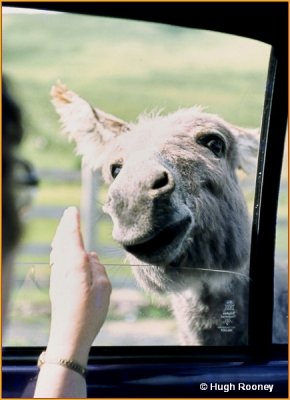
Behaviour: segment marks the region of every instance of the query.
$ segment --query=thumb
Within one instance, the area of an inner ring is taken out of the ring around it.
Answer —
[[[58,226],[54,237],[52,243],[52,248],[55,248],[60,243],[65,243],[70,245],[68,246],[74,246],[78,248],[84,249],[83,239],[80,228],[80,215],[79,210],[75,207],[70,207],[65,210]]]

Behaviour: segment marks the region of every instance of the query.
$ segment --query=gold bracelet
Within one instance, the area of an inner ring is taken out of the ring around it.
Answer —
[[[62,358],[56,359],[46,359],[46,353],[44,350],[40,355],[38,359],[37,365],[40,369],[44,364],[57,364],[72,370],[78,373],[83,377],[85,378],[87,372],[86,368],[77,362],[72,360],[67,360]]]

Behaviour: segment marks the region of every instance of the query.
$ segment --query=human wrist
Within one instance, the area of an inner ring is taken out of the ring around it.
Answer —
[[[53,339],[50,339],[47,346],[46,351],[46,356],[50,358],[58,358],[70,360],[74,361],[80,364],[85,367],[87,366],[90,347],[82,345],[79,345],[64,341],[60,342]]]
[[[70,359],[63,358],[57,357],[55,358],[48,355],[47,355],[46,351],[43,351],[40,355],[38,359],[38,363],[37,364],[40,369],[45,365],[53,365],[62,367],[75,372],[82,376],[84,379],[86,376],[87,371],[86,367],[79,363],[74,360]]]

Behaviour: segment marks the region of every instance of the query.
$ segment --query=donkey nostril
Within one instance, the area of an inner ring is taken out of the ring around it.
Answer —
[[[152,189],[159,189],[164,187],[169,184],[168,174],[165,172],[164,172],[157,178],[156,178],[152,186]]]

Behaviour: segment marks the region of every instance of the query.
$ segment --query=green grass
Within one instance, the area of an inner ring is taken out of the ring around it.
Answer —
[[[67,182],[45,181],[43,180],[37,193],[34,204],[35,206],[40,205],[65,206],[73,205],[78,206],[80,205],[81,189],[80,182]]]
[[[149,318],[156,319],[167,319],[171,318],[171,312],[165,307],[161,307],[157,308],[156,306],[150,305],[145,305],[147,306],[140,307],[139,310],[140,318],[144,319]]]
[[[276,236],[276,250],[279,255],[279,251],[281,251],[285,253],[285,255],[288,249],[288,227],[286,226],[282,226],[277,229]]]
[[[259,126],[261,117],[270,46],[250,40],[204,31],[176,28],[158,24],[61,14],[57,15],[5,15],[3,19],[3,70],[13,79],[15,92],[24,110],[27,136],[23,151],[30,158],[40,167],[58,166],[64,168],[79,168],[79,160],[74,156],[72,148],[59,133],[58,119],[52,107],[49,94],[51,87],[59,78],[93,104],[126,120],[134,120],[141,112],[155,108],[163,108],[167,111],[196,104],[208,107],[208,111],[220,114],[231,122],[247,126]]]
[[[40,244],[51,243],[59,221],[56,219],[39,218],[35,218],[30,222],[26,224],[25,233],[23,239],[23,244],[30,243],[35,243]]]

